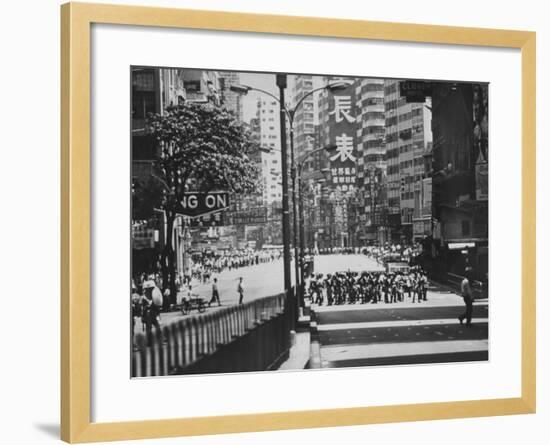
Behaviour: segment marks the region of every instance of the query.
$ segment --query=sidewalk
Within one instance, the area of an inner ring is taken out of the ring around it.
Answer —
[[[310,357],[310,334],[309,330],[304,332],[297,332],[295,335],[295,340],[289,351],[289,358],[284,362],[281,365],[277,370],[300,370],[305,369]]]

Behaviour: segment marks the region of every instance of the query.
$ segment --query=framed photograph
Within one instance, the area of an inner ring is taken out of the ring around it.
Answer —
[[[530,32],[93,4],[69,3],[62,6],[62,308],[62,440],[73,443],[535,413],[535,34]]]

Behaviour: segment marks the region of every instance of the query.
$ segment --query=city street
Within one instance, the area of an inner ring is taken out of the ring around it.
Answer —
[[[471,326],[460,325],[457,318],[464,310],[462,298],[454,293],[431,283],[428,293],[428,302],[414,303],[408,298],[403,302],[390,304],[326,306],[312,306],[314,326],[318,333],[319,343],[318,356],[312,358],[320,363],[321,368],[384,365],[434,363],[465,361],[479,361],[488,359],[488,303],[484,301],[474,302],[473,319]]]
[[[309,74],[263,73],[135,66],[131,69],[132,211],[132,277],[145,302],[142,322],[135,326],[136,335],[157,324],[185,330],[183,344],[170,328],[163,331],[165,344],[176,345],[188,361],[175,367],[194,371],[277,369],[293,343],[306,345],[294,365],[300,370],[308,359],[316,366],[329,367],[483,360],[488,358],[489,220],[488,86],[484,83],[385,78],[325,76]],[[296,283],[295,260],[273,260],[283,248],[318,253],[307,265],[306,290],[291,306],[283,293]],[[149,334],[147,344],[160,357],[142,355],[142,371],[148,375],[171,349],[161,344],[156,351]],[[458,318],[466,309],[459,290],[467,298],[477,298],[473,326],[460,326]],[[427,296],[427,301],[413,303],[411,293]],[[199,359],[209,351],[215,356],[209,364]],[[295,341],[298,334],[307,334],[313,341]],[[184,277],[194,276],[189,287],[180,285]],[[214,292],[220,300],[209,307]],[[224,357],[227,367],[217,367]],[[135,345],[144,343],[140,334]]]
[[[366,305],[312,306],[312,321],[319,334],[319,361],[322,367],[338,367],[488,360],[488,302],[478,301],[474,303],[473,326],[461,326],[457,318],[464,310],[462,298],[447,288],[430,282],[427,302],[414,303],[408,298],[403,302],[388,304]],[[270,262],[225,271],[217,275],[222,308],[238,304],[237,282],[239,277],[243,277],[245,301],[249,301],[283,292],[283,260]],[[323,274],[347,271],[378,271],[384,268],[373,259],[362,255],[347,254],[315,255],[314,262],[314,272]],[[194,309],[188,316],[178,312],[162,313],[161,318],[162,326],[199,314]],[[208,301],[211,297],[211,282],[199,283],[194,279],[192,291]],[[207,313],[218,310],[218,306],[212,306]],[[182,299],[182,292],[177,299]]]
[[[230,270],[226,270],[218,274],[214,274],[212,278],[217,277],[221,306],[225,307],[238,304],[239,296],[237,292],[238,278],[243,276],[244,302],[284,292],[283,273],[283,262],[281,258],[280,260]],[[202,284],[194,278],[192,281],[192,291],[200,297],[210,301],[212,294],[212,280]],[[183,318],[198,315],[197,310],[192,310],[189,314],[184,315],[180,312],[171,312],[161,314],[161,325],[169,324]],[[218,306],[214,305],[206,310],[210,312],[217,310]],[[178,293],[178,303],[183,298],[184,292]]]
[[[283,292],[283,264],[282,259],[276,261],[224,271],[214,275],[218,280],[218,286],[222,307],[238,304],[237,286],[239,277],[243,276],[244,301],[249,301]],[[357,270],[380,270],[381,268],[374,260],[363,255],[336,255],[324,255],[315,257],[314,269],[315,273],[329,273],[338,271]],[[203,283],[193,280],[192,284],[194,293],[209,301],[212,294],[212,282]],[[185,317],[197,315],[197,311],[193,310],[189,315],[183,315],[179,312],[163,313],[160,320],[163,325],[171,323]],[[294,266],[291,264],[292,282],[294,279]],[[183,296],[183,291],[178,294],[178,303]],[[217,306],[212,306],[208,311],[216,310]]]

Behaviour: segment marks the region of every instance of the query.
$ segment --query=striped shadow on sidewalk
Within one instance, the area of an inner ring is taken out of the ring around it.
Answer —
[[[386,365],[421,364],[455,362],[488,361],[488,340],[459,341],[421,342],[408,344],[406,350],[401,343],[335,346],[323,347],[321,353],[323,368],[347,367]]]
[[[489,316],[487,303],[474,307],[474,316],[472,326],[459,324],[458,314],[464,310],[464,306],[448,305],[429,305],[410,307],[379,305],[375,307],[351,307],[345,305],[337,308],[327,307],[320,311],[313,307],[311,323],[312,342],[316,341],[318,345],[315,355],[313,349],[311,358],[318,367],[329,368],[415,364],[488,361]]]

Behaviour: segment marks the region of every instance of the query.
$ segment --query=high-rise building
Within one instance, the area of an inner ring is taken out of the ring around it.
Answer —
[[[319,97],[319,120],[320,130],[319,141],[322,146],[332,146],[336,148],[329,154],[329,183],[326,191],[327,199],[323,201],[328,207],[324,213],[330,217],[327,221],[331,226],[323,230],[320,247],[350,247],[354,242],[354,234],[356,227],[354,208],[357,195],[357,166],[358,156],[356,135],[358,126],[355,87],[355,79],[336,77],[330,77],[323,79],[328,83],[333,83],[339,81],[349,82],[349,87],[336,91],[323,90]]]
[[[187,69],[133,67],[131,72],[132,82],[131,126],[132,132],[132,185],[135,190],[139,187],[147,188],[160,185],[154,174],[155,162],[160,156],[159,146],[146,130],[146,118],[149,113],[158,113],[163,114],[168,107],[178,105],[184,101],[208,104],[221,105],[219,73],[214,71]],[[182,274],[188,266],[188,258],[184,252],[190,241],[184,226],[183,218],[179,217],[175,221],[172,233],[167,233],[163,212],[154,211],[153,215],[139,213],[140,208],[136,205],[133,209],[133,264],[134,272],[152,270],[158,259],[166,240],[173,238],[178,273]]]
[[[387,202],[385,189],[386,185],[386,155],[385,132],[384,83],[384,79],[363,78],[355,81],[355,90],[357,109],[357,149],[358,153],[357,170],[357,185],[359,193],[355,215],[357,220],[356,229],[356,244],[361,245],[376,242],[383,244],[386,240],[385,225]]]
[[[303,75],[298,75],[289,77],[289,86],[291,86],[291,95],[290,108],[295,109],[293,125],[294,143],[295,156],[298,160],[305,154],[313,149],[318,148],[315,144],[316,130],[318,123],[318,97],[321,91],[311,94],[312,91],[323,86],[323,78],[319,76]],[[313,171],[315,166],[315,159],[310,159],[304,167],[304,172]],[[300,101],[302,101],[299,106],[295,108]]]
[[[385,80],[385,89],[386,137],[388,220],[389,225],[392,229],[392,237],[394,241],[407,242],[418,241],[429,235],[431,230],[431,214],[427,203],[431,194],[431,183],[427,179],[430,173],[426,171],[426,159],[431,151],[432,136],[430,103],[420,102],[407,102],[406,97],[400,97],[400,80]]]
[[[186,99],[186,92],[184,88],[184,69],[165,69],[145,67],[133,67],[131,71],[132,88],[131,92],[132,168],[132,189],[151,187],[154,182],[153,176],[155,159],[160,155],[158,145],[148,133],[146,127],[146,118],[149,113],[163,113],[166,108],[177,104]],[[151,213],[151,209],[146,206],[132,206],[132,261],[133,273],[153,270],[163,247],[168,236],[163,221],[163,215],[156,212]],[[182,253],[179,243],[176,247],[178,267],[182,268]]]
[[[466,267],[471,267],[477,280],[486,280],[488,271],[488,90],[488,86],[484,84],[460,83],[456,84],[440,82],[434,84],[432,93],[433,115],[433,207],[434,226],[433,235],[436,264],[440,268],[439,273],[451,272],[460,275],[464,274]]]
[[[303,222],[304,245],[308,248],[315,248],[315,234],[319,226],[320,215],[318,205],[321,185],[327,180],[327,175],[323,170],[328,167],[328,158],[326,153],[321,151],[311,156],[307,155],[322,146],[319,139],[319,108],[319,96],[326,81],[322,76],[301,75],[289,76],[289,87],[291,91],[290,100],[290,108],[295,110],[293,125],[293,133],[294,151],[296,162],[301,166],[299,170],[301,182],[301,199]]]
[[[185,100],[189,102],[204,103],[211,103],[217,106],[221,106],[220,73],[216,71],[191,69],[185,69],[183,75],[183,81],[186,94]]]
[[[237,72],[221,71],[219,73],[220,93],[222,106],[234,114],[239,121],[243,121],[242,95],[230,90],[230,86],[240,84],[240,74]]]
[[[261,149],[261,164],[263,201],[265,205],[269,205],[277,201],[282,201],[282,194],[281,151],[279,103],[271,98],[259,97],[257,103],[257,110],[256,117],[259,130],[259,141]]]

